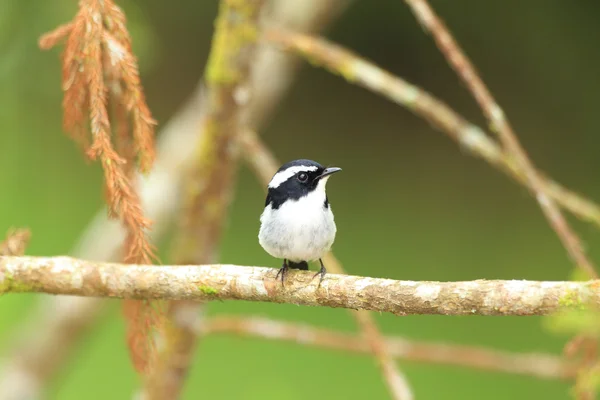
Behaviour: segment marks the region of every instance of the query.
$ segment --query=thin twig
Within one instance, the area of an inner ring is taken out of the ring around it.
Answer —
[[[394,398],[400,400],[407,400],[415,398],[411,388],[405,376],[398,368],[392,355],[389,351],[373,317],[370,313],[364,310],[356,310],[353,314],[372,352],[375,356],[384,377]],[[330,252],[324,256],[324,261],[330,271],[339,274],[344,274],[345,270],[335,256]]]
[[[546,219],[561,241],[570,257],[581,270],[591,279],[597,279],[598,275],[593,264],[586,254],[579,238],[575,231],[571,228],[544,184],[542,177],[520,143],[513,129],[504,112],[491,93],[464,52],[457,43],[444,23],[428,4],[427,0],[405,0],[425,30],[429,31],[441,52],[445,57],[447,61],[468,88],[491,125],[492,131],[496,134],[503,146],[505,151],[525,177],[525,184],[535,197]],[[589,399],[595,397],[591,390],[580,390],[578,397],[582,399]],[[580,341],[575,337],[574,344]],[[581,386],[578,378],[577,387]]]
[[[479,106],[492,126],[492,131],[496,133],[506,152],[513,160],[517,167],[524,175],[526,185],[534,195],[550,225],[555,231],[572,259],[590,278],[599,278],[592,262],[588,259],[577,235],[571,228],[547,190],[543,180],[520,143],[503,111],[494,98],[484,83],[468,58],[457,43],[443,22],[435,13],[426,0],[405,0],[423,27],[431,34],[440,50],[448,62],[463,81],[476,100]]]
[[[460,282],[404,281],[328,273],[321,283],[311,271],[293,271],[286,275],[286,286],[276,279],[276,269],[272,268],[223,264],[178,266],[170,265],[163,266],[109,263],[104,263],[66,257],[27,257],[1,256],[0,261],[0,294],[19,293],[39,293],[132,299],[193,300],[198,301],[221,300],[241,300],[375,311],[403,315],[485,315],[508,316],[550,315],[560,311],[600,307],[600,280],[580,281],[479,280]]]
[[[251,70],[252,91],[252,98],[248,106],[247,123],[249,128],[259,131],[262,124],[269,118],[273,111],[280,104],[279,100],[284,96],[295,78],[297,70],[303,64],[297,55],[283,53],[264,43],[259,43],[255,52],[255,67]],[[351,0],[301,0],[279,0],[267,2],[261,21],[263,26],[276,26],[289,29],[293,29],[301,32],[318,34],[323,31],[345,11]]]
[[[384,337],[385,348],[393,358],[402,360],[463,367],[489,371],[530,376],[542,379],[552,379],[569,380],[573,378],[576,366],[568,363],[558,356],[541,353],[522,353],[502,351],[479,347],[433,342],[420,341],[394,336]],[[205,321],[200,328],[204,335],[228,333],[242,336],[294,342],[298,344],[363,354],[372,352],[369,343],[361,336],[314,327],[304,324],[291,323],[257,317],[217,316]]]
[[[269,29],[266,35],[267,39],[287,49],[303,55],[314,64],[318,64],[349,81],[383,96],[419,116],[447,135],[472,154],[485,160],[522,184],[526,185],[526,177],[507,154],[477,126],[467,121],[443,102],[417,86],[413,85],[351,52],[326,40],[304,34],[277,29]],[[599,205],[549,179],[542,180],[549,195],[564,208],[583,220],[593,223],[600,227],[600,209]]]

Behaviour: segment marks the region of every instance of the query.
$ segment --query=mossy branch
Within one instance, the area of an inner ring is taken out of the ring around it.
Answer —
[[[0,256],[0,294],[37,292],[52,294],[132,299],[192,300],[199,301],[224,300],[240,300],[376,311],[402,315],[477,315],[514,316],[549,315],[562,310],[600,307],[600,281],[596,280],[582,282],[566,281],[487,280],[456,282],[405,281],[348,275],[328,274],[319,286],[319,279],[313,279],[313,273],[306,271],[292,271],[286,278],[285,286],[275,279],[276,269],[261,267],[226,265],[171,266],[139,265],[95,262],[67,257],[22,257]]]
[[[202,138],[196,147],[195,160],[184,183],[184,202],[172,258],[177,264],[194,263],[211,263],[217,259],[223,229],[225,225],[229,205],[232,200],[239,156],[239,147],[236,138],[245,122],[246,111],[251,97],[250,70],[258,36],[258,20],[264,0],[222,0],[215,24],[215,31],[205,75],[207,98],[205,113],[199,134]],[[200,316],[200,304],[185,302],[172,302],[169,306],[169,328],[165,335],[156,370],[146,383],[143,394],[146,399],[178,398],[194,355],[197,338],[196,332],[190,328],[194,322],[180,315]],[[203,293],[210,293],[210,287],[206,286]]]
[[[195,162],[185,183],[184,208],[182,216],[181,230],[175,242],[174,257],[178,263],[210,262],[206,253],[214,254],[219,241],[225,215],[232,196],[232,190],[239,153],[236,137],[243,123],[244,111],[251,95],[249,84],[251,57],[258,35],[257,21],[262,1],[254,0],[248,2],[240,1],[222,1],[216,23],[216,29],[205,77],[207,92],[206,112],[201,129],[201,140],[196,147]]]

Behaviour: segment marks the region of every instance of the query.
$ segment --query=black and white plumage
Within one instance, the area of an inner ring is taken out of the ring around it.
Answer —
[[[259,243],[267,253],[274,257],[283,259],[283,265],[277,275],[281,274],[282,284],[288,268],[308,270],[308,262],[319,260],[321,267],[319,273],[322,280],[326,272],[321,257],[332,247],[336,234],[336,225],[326,192],[326,185],[330,175],[342,169],[335,167],[326,168],[312,160],[301,159],[289,162],[280,167],[269,183],[265,207],[260,219]]]

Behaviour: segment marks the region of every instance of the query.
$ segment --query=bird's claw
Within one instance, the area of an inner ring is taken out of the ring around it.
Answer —
[[[284,262],[284,263],[280,269],[278,271],[275,278],[277,280],[281,274],[281,280],[282,286],[284,286],[284,282],[285,276],[288,271],[288,267],[287,263]]]
[[[319,274],[320,276],[320,278],[318,286],[319,288],[324,278],[327,271],[323,264],[321,260],[319,260],[321,265],[321,267],[319,271],[315,274],[314,274],[312,279],[316,278]]]

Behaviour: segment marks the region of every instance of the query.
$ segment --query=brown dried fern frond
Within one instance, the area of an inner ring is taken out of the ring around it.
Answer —
[[[145,173],[150,169],[155,158],[154,145],[154,128],[156,124],[146,103],[139,76],[137,60],[132,51],[130,36],[126,28],[126,18],[120,8],[111,0],[79,0],[79,9],[72,22],[62,25],[41,37],[39,44],[42,49],[50,49],[65,38],[62,66],[63,113],[63,125],[66,132],[82,146],[90,160],[100,160],[104,173],[105,194],[110,216],[120,219],[127,232],[124,261],[128,263],[139,263],[150,264],[156,258],[155,251],[147,235],[152,223],[144,217],[141,202],[132,182],[136,167]],[[151,365],[154,352],[153,329],[160,329],[162,318],[156,304],[145,301],[124,301],[124,311],[127,325],[127,339],[133,363],[137,371],[145,373]]]

